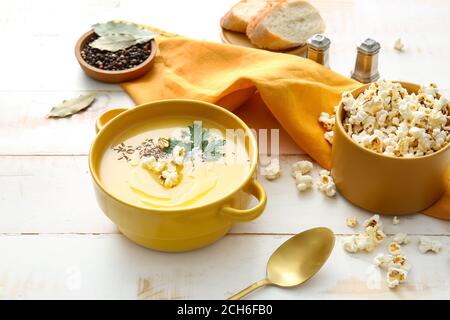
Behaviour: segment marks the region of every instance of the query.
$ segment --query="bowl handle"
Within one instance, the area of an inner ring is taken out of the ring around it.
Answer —
[[[103,114],[100,115],[96,121],[95,126],[96,133],[97,133],[111,120],[121,113],[129,109],[127,108],[116,108],[105,111]]]
[[[258,203],[255,207],[248,209],[236,209],[226,204],[221,209],[221,214],[226,217],[230,218],[232,220],[239,222],[245,221],[249,221],[254,219],[261,215],[265,208],[267,200],[266,193],[261,184],[256,180],[252,180],[248,186],[243,191],[250,193],[258,199]]]

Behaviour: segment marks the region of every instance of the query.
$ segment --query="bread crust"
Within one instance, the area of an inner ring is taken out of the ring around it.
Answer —
[[[221,22],[221,27],[227,30],[244,33],[246,33],[248,23],[249,22],[245,20],[240,18],[239,16],[234,14],[234,9],[235,9],[244,3],[248,1],[246,0],[241,0],[230,9],[221,19],[220,24]],[[265,2],[269,3],[273,1],[274,0],[268,0]]]
[[[222,17],[220,22],[222,27],[222,28],[233,31],[244,33],[246,32],[247,24],[247,22],[243,21],[243,20],[233,14],[233,10],[236,6],[240,5],[242,1],[240,1],[240,2],[236,4]]]
[[[257,47],[266,49],[275,50],[285,47],[285,42],[279,37],[270,32],[262,23],[265,17],[275,8],[287,2],[287,1],[282,0],[267,6],[249,21],[246,31],[246,34],[252,44],[256,45]]]
[[[297,47],[303,43],[290,42],[290,40],[285,38],[280,35],[270,32],[268,28],[263,23],[265,17],[273,11],[279,7],[281,11],[283,6],[289,3],[294,1],[283,0],[279,0],[266,7],[250,20],[247,27],[246,32],[247,36],[251,42],[251,43],[260,48],[272,50],[277,51],[284,50],[292,48]],[[318,12],[321,21],[321,25],[322,33],[325,28],[323,21]],[[301,2],[306,2],[304,1],[298,1]]]

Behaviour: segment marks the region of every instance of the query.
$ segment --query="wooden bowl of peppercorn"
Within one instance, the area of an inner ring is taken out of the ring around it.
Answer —
[[[147,73],[151,68],[153,64],[157,49],[156,41],[153,39],[146,43],[135,45],[126,49],[115,51],[117,52],[104,51],[90,47],[89,44],[98,37],[92,30],[83,35],[77,42],[75,48],[75,55],[83,71],[90,77],[96,80],[109,83],[119,83],[129,81],[140,77]]]

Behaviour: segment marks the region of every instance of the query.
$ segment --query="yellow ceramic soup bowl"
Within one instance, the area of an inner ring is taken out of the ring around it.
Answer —
[[[339,192],[353,204],[373,212],[394,215],[399,215],[416,213],[429,207],[443,195],[447,183],[450,160],[450,144],[432,154],[415,158],[403,158],[384,155],[367,149],[359,145],[346,133],[342,123],[345,112],[341,105],[337,111],[332,150],[332,168],[331,172]],[[409,93],[417,92],[421,86],[412,83],[400,82]],[[355,98],[361,93],[368,88],[370,83],[354,90],[352,94]]]
[[[225,235],[235,223],[252,220],[258,217],[264,210],[266,203],[266,194],[259,182],[255,181],[258,157],[257,142],[251,131],[244,122],[231,112],[210,103],[192,100],[177,99],[158,101],[144,104],[131,109],[117,109],[109,110],[99,117],[96,124],[97,135],[92,145],[89,155],[90,170],[98,203],[102,210],[117,226],[124,235],[133,241],[143,246],[157,250],[170,252],[185,251],[202,247],[212,243]],[[227,194],[208,203],[192,207],[182,208],[150,208],[133,204],[117,195],[112,193],[102,181],[100,171],[103,155],[106,150],[120,133],[136,124],[146,120],[151,121],[163,115],[177,117],[189,116],[189,117],[209,120],[219,123],[225,128],[243,130],[247,139],[245,145],[249,159],[249,170],[247,175],[241,177],[237,187]],[[247,209],[252,194],[259,202],[253,208]]]

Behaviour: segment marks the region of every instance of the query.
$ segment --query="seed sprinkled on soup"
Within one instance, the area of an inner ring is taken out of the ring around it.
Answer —
[[[215,123],[208,121],[197,121],[189,119],[174,119],[162,118],[135,125],[117,136],[112,146],[104,152],[100,168],[100,179],[108,190],[119,198],[135,205],[154,208],[174,208],[194,206],[209,203],[230,193],[240,185],[242,178],[250,171],[250,163],[244,140],[238,139],[233,135],[229,137],[225,133],[225,128]]]

